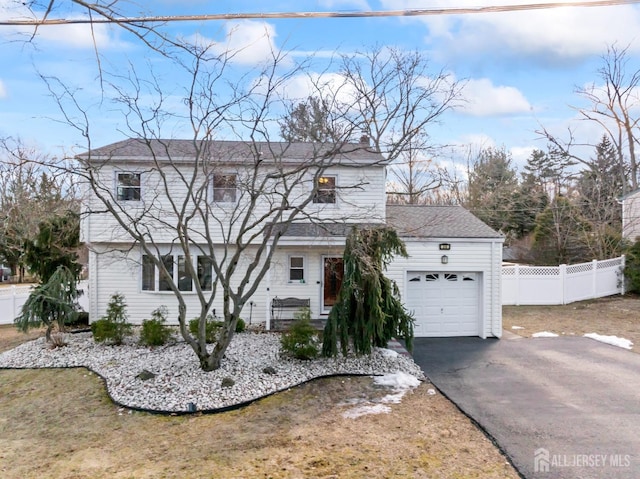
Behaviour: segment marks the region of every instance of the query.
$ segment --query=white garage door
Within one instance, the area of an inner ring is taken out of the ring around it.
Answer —
[[[479,314],[480,280],[480,273],[426,272],[408,272],[407,277],[407,294],[405,304],[408,310],[413,312],[415,318],[414,335],[418,337],[480,336]]]

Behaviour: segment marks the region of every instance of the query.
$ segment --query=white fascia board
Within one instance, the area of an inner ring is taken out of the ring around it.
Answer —
[[[422,242],[439,243],[496,243],[504,243],[505,239],[504,237],[488,238],[476,238],[472,237],[464,238],[438,237],[404,237],[400,236],[401,240],[406,243]]]

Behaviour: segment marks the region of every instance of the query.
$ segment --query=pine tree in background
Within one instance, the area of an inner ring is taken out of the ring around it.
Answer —
[[[59,266],[46,283],[42,283],[33,289],[23,306],[20,314],[14,321],[20,331],[26,332],[31,328],[36,328],[47,325],[46,336],[47,342],[52,342],[51,334],[54,326],[58,326],[58,331],[64,332],[66,323],[75,321],[78,310],[77,299],[82,292],[77,289],[77,281],[76,274],[64,266]]]
[[[398,255],[408,257],[405,246],[393,229],[385,227],[378,228],[353,229],[347,238],[343,256],[344,264],[344,277],[337,301],[329,314],[323,337],[323,356],[335,356],[338,352],[338,342],[343,354],[347,354],[350,342],[356,354],[370,354],[372,346],[385,347],[390,339],[396,337],[406,340],[407,349],[411,350],[413,337],[413,319],[400,300],[397,284],[384,276],[384,270],[394,256]]]
[[[72,272],[77,282],[82,267],[78,262],[77,252],[80,245],[79,238],[79,217],[77,213],[68,210],[65,214],[58,215],[41,222],[38,234],[34,241],[27,241],[25,245],[25,262],[31,272],[37,274],[41,283],[47,283],[60,266],[63,266]]]

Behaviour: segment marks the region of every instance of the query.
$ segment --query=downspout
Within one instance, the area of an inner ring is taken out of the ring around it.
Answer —
[[[495,301],[496,295],[500,303],[500,320],[502,315],[501,309],[502,307],[502,299],[501,294],[502,284],[501,265],[500,266],[500,271],[496,265],[496,246],[501,243],[491,242],[491,261],[492,281],[494,285],[491,289],[492,293],[491,308],[492,315],[491,316],[491,333],[494,337],[499,338],[503,335],[501,330],[496,333],[495,328],[494,314],[495,312]],[[497,277],[499,281],[495,281]]]
[[[271,271],[272,263],[267,270],[265,280],[266,278],[266,302],[265,315],[266,313],[265,322],[265,328],[268,332],[270,329],[270,320],[271,318],[270,309],[271,300],[270,296],[271,280]],[[267,253],[266,257],[270,259],[271,245],[267,245]]]

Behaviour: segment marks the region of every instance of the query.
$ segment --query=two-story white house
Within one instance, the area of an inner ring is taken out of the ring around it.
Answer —
[[[246,322],[265,323],[267,327],[284,314],[282,298],[295,298],[309,305],[313,318],[325,318],[336,300],[343,274],[342,253],[346,235],[355,226],[389,224],[398,230],[411,257],[395,259],[388,269],[388,276],[398,283],[406,307],[416,315],[415,336],[501,336],[501,266],[503,237],[459,206],[394,206],[386,204],[387,161],[366,142],[322,146],[314,143],[284,143],[130,139],[86,152],[78,157],[84,172],[86,191],[81,229],[82,239],[89,247],[89,285],[90,321],[103,316],[112,293],[124,293],[131,322],[139,323],[160,305],[168,306],[171,318],[176,318],[179,304],[170,283],[179,290],[189,319],[198,315],[203,301],[211,300],[211,308],[219,314],[225,297],[216,279],[227,274],[243,316]]]

